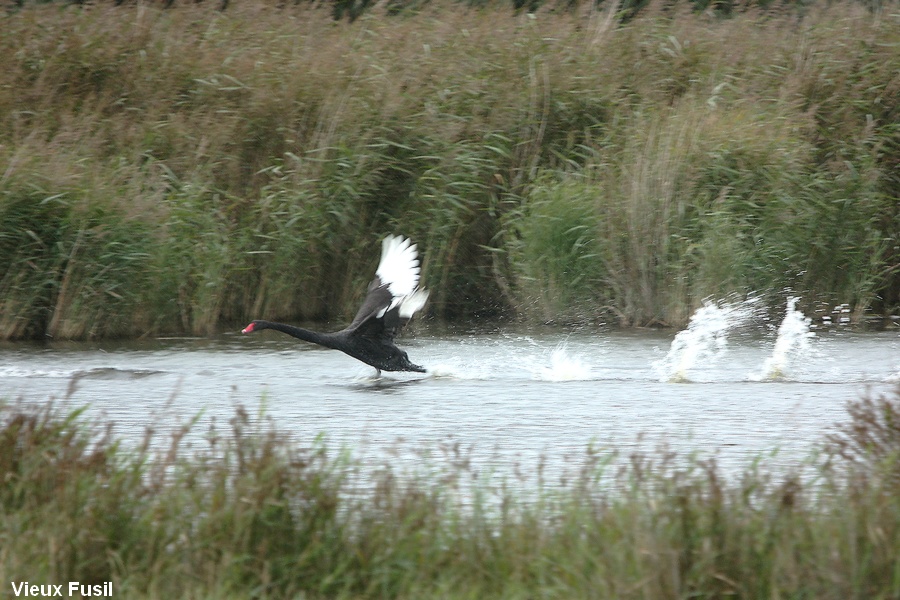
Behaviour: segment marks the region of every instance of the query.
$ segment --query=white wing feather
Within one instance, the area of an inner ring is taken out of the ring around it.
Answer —
[[[417,246],[406,237],[390,235],[383,240],[381,260],[375,273],[382,283],[387,286],[393,297],[391,305],[379,312],[379,317],[395,306],[400,305],[400,316],[408,318],[423,307],[428,297],[428,291],[417,289],[420,273],[420,268],[417,253]]]
[[[420,290],[416,289],[412,294],[404,297],[400,300],[399,315],[402,318],[411,318],[415,312],[423,308],[427,300],[429,293],[425,290]]]
[[[413,292],[418,282],[420,270],[417,254],[417,246],[411,243],[410,239],[392,235],[384,238],[381,259],[376,274],[384,285],[385,283],[394,297],[405,296]]]

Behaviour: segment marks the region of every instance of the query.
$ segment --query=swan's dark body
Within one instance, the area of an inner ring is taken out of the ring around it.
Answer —
[[[411,363],[406,352],[394,345],[394,337],[424,304],[428,294],[416,287],[419,276],[419,269],[415,246],[403,238],[391,236],[384,241],[382,256],[376,276],[369,286],[366,298],[350,325],[343,330],[329,333],[315,331],[280,323],[254,319],[241,333],[249,333],[265,329],[272,329],[305,341],[341,351],[381,371],[402,371],[427,372],[424,367]]]

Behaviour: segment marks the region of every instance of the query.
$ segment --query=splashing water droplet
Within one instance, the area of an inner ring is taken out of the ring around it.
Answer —
[[[763,380],[775,380],[784,379],[791,362],[797,358],[807,353],[810,349],[810,339],[816,336],[810,329],[811,320],[795,308],[799,297],[789,297],[787,304],[787,312],[779,327],[772,355],[765,362],[761,374],[754,379]]]
[[[727,349],[727,335],[729,331],[747,321],[753,314],[752,301],[718,304],[708,301],[692,315],[687,328],[677,334],[665,358],[655,363],[654,367],[663,382],[689,382],[688,371],[700,361],[714,360]]]
[[[536,374],[537,378],[544,381],[577,381],[590,379],[592,376],[590,367],[586,365],[579,359],[570,355],[565,344],[560,344],[554,350],[551,355],[550,360],[551,366],[548,368],[541,368]]]

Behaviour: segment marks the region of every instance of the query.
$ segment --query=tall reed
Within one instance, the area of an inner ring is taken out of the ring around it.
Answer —
[[[211,5],[185,5],[169,11],[150,5],[77,7],[30,5],[5,17],[0,45],[9,63],[0,75],[0,167],[2,337],[141,335],[166,331],[207,333],[251,317],[330,320],[351,317],[376,259],[380,236],[402,232],[419,241],[432,314],[443,319],[513,315],[540,320],[611,317],[620,324],[683,324],[705,295],[749,291],[777,298],[788,287],[809,302],[850,303],[857,315],[897,310],[897,134],[896,15],[852,5],[810,7],[803,16],[749,10],[724,20],[651,2],[625,23],[594,9],[520,14],[492,5],[475,10],[435,2],[414,12],[372,9],[352,23],[334,22],[330,11],[304,4],[274,7],[261,0],[217,10]]]

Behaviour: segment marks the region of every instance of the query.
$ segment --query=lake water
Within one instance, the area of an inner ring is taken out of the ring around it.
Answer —
[[[738,468],[760,454],[788,468],[805,458],[835,423],[846,420],[845,403],[866,394],[892,391],[900,380],[900,330],[865,334],[840,327],[810,332],[808,320],[776,327],[706,328],[716,315],[700,315],[685,332],[621,331],[598,328],[571,330],[547,328],[428,334],[421,328],[398,340],[413,362],[430,368],[427,374],[386,373],[377,379],[372,369],[336,351],[323,349],[271,331],[245,336],[231,332],[207,339],[185,338],[123,343],[8,344],[0,346],[0,398],[32,404],[45,403],[52,397],[60,408],[88,407],[88,413],[113,421],[120,436],[138,441],[149,425],[161,433],[199,415],[198,433],[214,421],[224,430],[239,403],[255,414],[262,409],[279,427],[304,443],[323,433],[330,447],[346,446],[365,461],[415,469],[425,452],[440,458],[441,449],[456,446],[469,456],[473,470],[503,476],[520,471],[533,472],[542,459],[551,479],[579,462],[589,444],[622,452],[664,444],[680,453],[714,454],[722,466]]]

